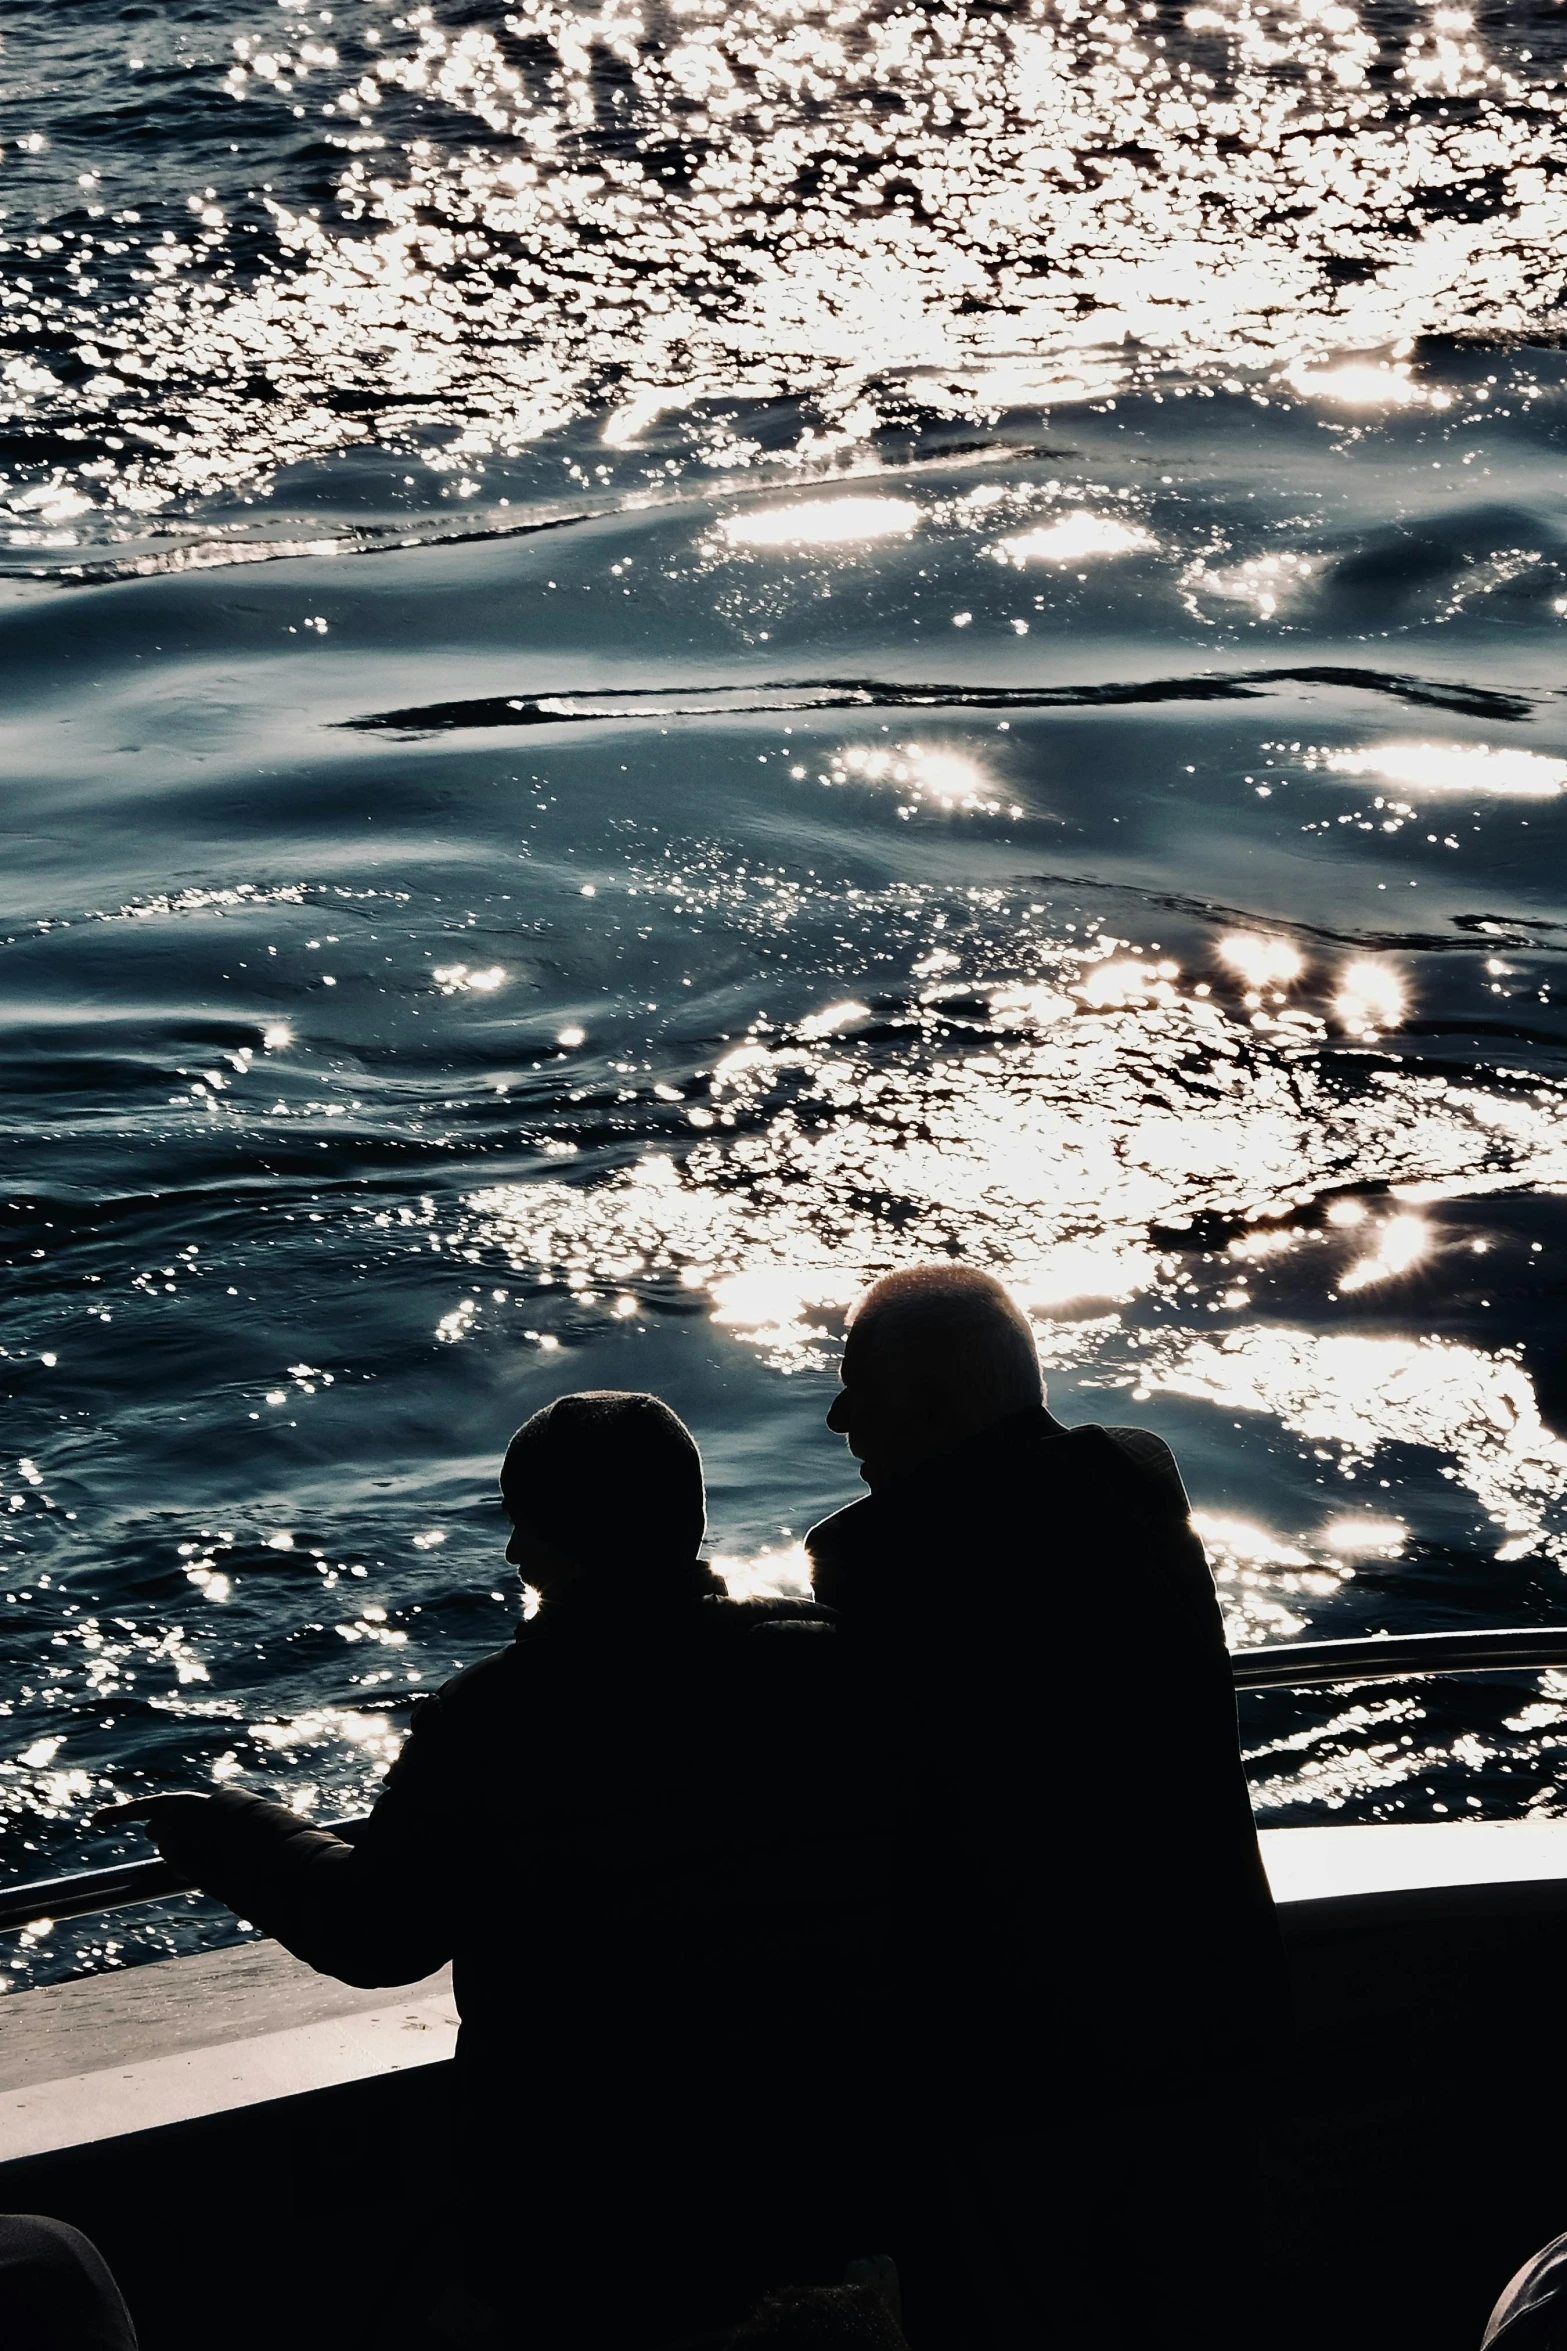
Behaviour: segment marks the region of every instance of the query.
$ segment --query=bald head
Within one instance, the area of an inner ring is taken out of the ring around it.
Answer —
[[[828,1416],[828,1425],[846,1435],[866,1482],[875,1490],[995,1422],[1043,1403],[1044,1393],[1032,1327],[999,1280],[977,1269],[946,1263],[895,1272],[870,1286],[852,1310],[841,1370],[842,1389]]]

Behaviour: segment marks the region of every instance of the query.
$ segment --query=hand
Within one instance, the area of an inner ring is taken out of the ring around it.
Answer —
[[[181,1792],[155,1796],[99,1809],[93,1817],[93,1827],[112,1830],[134,1823],[144,1826],[161,1855],[184,1876],[194,1858],[191,1848],[201,1829],[209,1800],[205,1795]]]

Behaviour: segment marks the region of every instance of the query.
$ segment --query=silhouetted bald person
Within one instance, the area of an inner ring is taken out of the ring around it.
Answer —
[[[1111,2262],[1074,2315],[1113,2342],[1118,2308],[1144,2342],[1195,2313],[1169,2278],[1202,2233],[1183,2200],[1195,2180],[1218,2225],[1236,2182],[1208,2178],[1230,2084],[1286,2025],[1282,1958],[1239,1753],[1232,1680],[1217,1597],[1170,1449],[1146,1430],[1061,1425],[1047,1410],[1032,1327],[998,1281],[975,1269],[943,1264],[894,1274],[872,1285],[852,1312],[830,1427],[846,1435],[870,1492],[807,1535],[817,1595],[831,1604],[877,1698],[906,1791],[899,1890],[905,1964],[894,2000],[898,2074],[913,2130],[929,2129],[929,2149],[973,2147],[961,2197],[990,2213],[983,2271],[1000,2295],[989,2341],[1024,2344],[1065,2318],[1070,2248],[1038,2238],[1050,2211],[1085,2259]],[[1104,2232],[1138,2190],[1137,2152],[1167,2145],[1157,2166],[1159,2212],[1189,2215],[1172,2237],[1127,2211],[1132,2240],[1109,2247]]]

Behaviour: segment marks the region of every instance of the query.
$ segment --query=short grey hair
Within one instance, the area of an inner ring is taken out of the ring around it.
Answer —
[[[975,1428],[1043,1403],[1044,1389],[1032,1324],[1002,1283],[990,1273],[957,1263],[943,1262],[903,1269],[880,1278],[862,1295],[851,1312],[848,1328],[859,1349],[873,1354],[884,1376],[950,1408],[955,1419]]]

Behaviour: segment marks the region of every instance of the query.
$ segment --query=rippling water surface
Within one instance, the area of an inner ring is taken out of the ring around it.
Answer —
[[[1152,1424],[1180,1451],[1237,1640],[1560,1619],[1567,1597],[1563,979],[1567,596],[1564,29],[1559,7],[839,3],[504,6],[25,0],[0,56],[0,660],[6,696],[0,908],[4,1259],[0,1812],[13,1877],[117,1850],[85,1825],[110,1794],[237,1780],[328,1816],[368,1797],[419,1690],[503,1639],[516,1606],[492,1475],[510,1428],[568,1386],[653,1386],[692,1421],[710,1465],[713,1548],[740,1589],[794,1589],[803,1526],[853,1492],[852,1464],[821,1427],[843,1307],[875,1271],[952,1250],[998,1269],[1035,1313],[1057,1411]],[[1246,1700],[1242,1720],[1268,1822],[1566,1811],[1567,1675]],[[233,1932],[192,1905],[30,1935],[3,1962],[16,1982]],[[1116,1592],[1105,1591],[1104,1709],[1115,1720]]]

